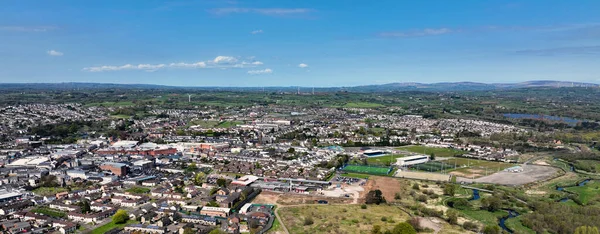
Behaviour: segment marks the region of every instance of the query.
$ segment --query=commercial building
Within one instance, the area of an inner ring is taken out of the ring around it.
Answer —
[[[111,171],[114,174],[118,176],[125,176],[127,173],[127,165],[122,163],[105,163],[100,166],[100,168],[103,170]]]

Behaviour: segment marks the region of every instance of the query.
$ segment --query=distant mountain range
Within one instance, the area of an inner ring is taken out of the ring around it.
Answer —
[[[356,86],[348,87],[314,87],[314,92],[335,92],[339,91],[358,92],[381,92],[404,91],[474,91],[499,90],[539,87],[557,88],[566,87],[592,87],[599,88],[600,84],[562,81],[539,80],[537,81],[529,81],[517,83],[488,83],[466,82],[417,83],[411,82]],[[313,87],[300,87],[294,86],[282,87],[219,87],[215,86],[197,87],[169,86],[164,85],[142,84],[124,84],[102,83],[83,83],[70,82],[66,83],[0,83],[0,90],[50,90],[105,89],[135,89],[188,90],[229,91],[246,91],[289,92],[296,92],[309,93],[313,91]]]

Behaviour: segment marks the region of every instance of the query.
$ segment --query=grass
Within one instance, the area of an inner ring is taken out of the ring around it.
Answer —
[[[433,153],[436,157],[451,157],[457,155],[461,155],[467,152],[459,150],[449,148],[445,148],[431,147],[420,145],[412,145],[410,146],[404,146],[397,149],[416,153],[429,155]]]
[[[515,233],[524,234],[536,234],[534,233],[536,232],[529,228],[524,226],[521,222],[522,216],[518,216],[520,217],[511,218],[507,219],[505,223],[506,226]]]
[[[281,224],[279,221],[279,219],[275,218],[275,219],[272,226],[267,232],[268,233],[276,233],[282,231],[283,231],[283,227],[282,229]]]
[[[384,107],[384,105],[376,103],[366,102],[348,102],[342,107],[349,108],[371,108]]]
[[[362,179],[366,179],[372,176],[372,175],[356,173],[344,173],[339,175],[343,177],[357,178]]]
[[[121,114],[119,115],[112,115],[109,117],[116,119],[128,119],[132,116]]]
[[[354,172],[367,174],[380,175],[387,175],[389,170],[389,168],[385,167],[374,167],[359,165],[348,165],[342,169],[344,170],[342,171],[349,172]]]
[[[39,207],[32,209],[31,212],[36,213],[43,214],[50,217],[57,218],[66,218],[67,216],[67,214],[61,211],[45,207]]]
[[[589,201],[600,196],[600,184],[596,181],[593,180],[588,182],[585,186],[581,186],[565,188],[565,190],[576,193],[579,195],[578,197],[584,205],[588,204]]]
[[[503,217],[508,215],[508,213],[503,211],[490,212],[485,210],[457,210],[460,212],[465,216],[470,219],[479,221],[485,225],[498,225],[498,222],[499,218]]]
[[[133,220],[129,220],[125,223],[121,224],[116,224],[113,222],[112,221],[91,231],[90,234],[103,234],[113,229],[114,228],[122,228],[128,225],[137,223],[137,221]]]
[[[359,205],[322,205],[291,207],[284,207],[279,210],[279,214],[288,229],[290,233],[329,233],[333,232],[342,233],[369,233],[374,225],[380,225],[383,230],[390,229],[399,222],[403,222],[409,219],[409,216],[403,212],[398,207],[386,205],[370,205],[365,209],[361,209]],[[310,216],[315,223],[311,225],[304,225],[304,219]],[[387,221],[381,221],[382,217],[386,217]]]
[[[496,171],[505,169],[516,165],[514,164],[492,161],[474,159],[462,158],[451,158],[449,159],[444,161],[445,163],[450,164],[456,164],[458,168],[459,167],[478,168],[484,169],[486,168],[491,172],[496,172]],[[457,169],[458,172],[461,169]]]
[[[376,157],[368,157],[367,159],[367,163],[370,165],[384,165],[388,166],[391,164],[396,162],[396,158],[406,157],[402,154],[391,154],[393,155],[388,155]]]
[[[54,195],[58,193],[67,191],[67,188],[59,187],[40,187],[38,188],[33,190],[32,192],[37,195],[42,196],[50,196]]]
[[[124,191],[131,193],[136,194],[145,194],[150,193],[151,189],[142,187],[132,187],[134,188],[130,188]]]

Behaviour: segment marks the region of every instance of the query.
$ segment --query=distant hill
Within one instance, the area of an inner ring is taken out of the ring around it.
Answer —
[[[529,81],[517,83],[489,83],[467,82],[416,83],[416,82],[393,83],[374,85],[368,85],[348,87],[314,87],[315,92],[335,92],[339,91],[358,92],[380,92],[403,91],[474,91],[497,90],[539,87],[559,88],[562,87],[600,87],[600,84],[562,81],[539,80],[537,81]],[[286,92],[297,92],[299,88],[301,93],[312,93],[313,87],[300,87],[295,86],[283,87],[200,87],[166,86],[166,85],[142,84],[124,84],[102,83],[83,83],[70,82],[66,83],[0,83],[0,90],[56,90],[99,89],[156,89],[167,90],[172,89],[183,90],[232,91],[247,91]]]

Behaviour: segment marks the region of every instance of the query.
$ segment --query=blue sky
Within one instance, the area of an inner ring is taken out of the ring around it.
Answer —
[[[497,83],[544,79],[600,83],[600,0],[558,1],[551,0],[535,1],[410,1],[308,0],[298,1],[276,0],[173,0],[169,1],[147,0],[71,0],[2,0],[0,4],[0,83],[27,82],[83,82],[160,84],[183,86],[344,86],[398,82],[434,82],[467,81]]]

